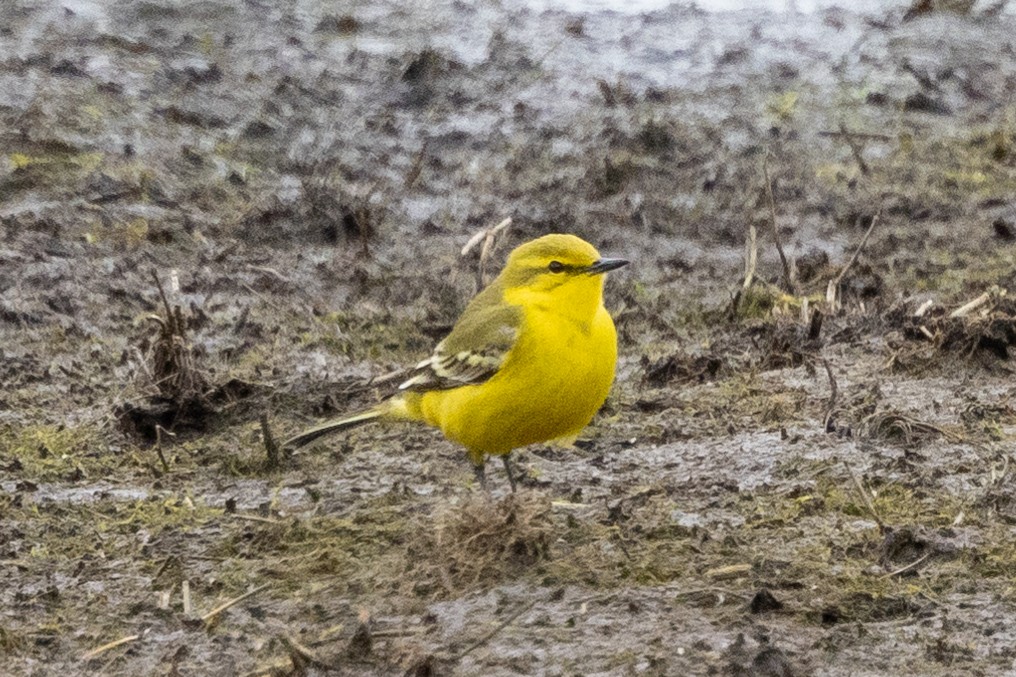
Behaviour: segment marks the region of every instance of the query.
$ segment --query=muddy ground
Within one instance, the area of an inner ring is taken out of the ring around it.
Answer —
[[[1014,286],[1016,18],[984,3],[964,11],[908,12],[905,4],[794,15],[756,10],[715,14],[681,6],[640,14],[541,10],[519,2],[437,3],[426,12],[400,3],[77,1],[16,0],[0,7],[0,653],[4,674],[200,675],[447,674],[995,675],[1016,672],[1016,507],[1012,442],[1016,435]],[[615,392],[575,450],[533,448],[516,454],[524,489],[511,497],[500,464],[489,466],[490,493],[478,489],[463,453],[434,432],[410,426],[366,427],[290,456],[270,457],[259,418],[278,439],[318,419],[369,405],[392,391],[400,368],[427,355],[476,289],[476,257],[458,253],[469,237],[509,216],[514,221],[495,249],[494,267],[513,245],[545,232],[570,231],[635,262],[607,283],[622,350]],[[743,292],[745,242],[754,226],[759,260],[752,286]],[[792,279],[788,282],[775,247],[765,171]],[[826,298],[876,217],[869,240]]]

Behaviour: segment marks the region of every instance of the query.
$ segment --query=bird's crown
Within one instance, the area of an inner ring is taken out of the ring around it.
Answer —
[[[598,251],[589,243],[576,236],[569,234],[549,234],[523,244],[511,252],[505,269],[520,268],[544,268],[556,261],[565,268],[582,268],[590,266],[600,258]]]

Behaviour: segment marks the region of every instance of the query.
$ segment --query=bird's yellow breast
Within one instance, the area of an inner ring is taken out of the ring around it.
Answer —
[[[530,296],[525,289],[505,292],[505,302],[521,307],[523,316],[518,337],[499,371],[486,382],[452,389],[420,393],[418,412],[423,419],[468,449],[475,462],[482,460],[484,454],[503,454],[521,446],[576,436],[589,422],[605,400],[614,377],[617,354],[616,332],[612,319],[602,304],[602,278],[591,277],[577,281],[548,299]]]

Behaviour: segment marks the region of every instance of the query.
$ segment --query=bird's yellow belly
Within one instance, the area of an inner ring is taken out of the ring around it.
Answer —
[[[614,377],[617,351],[615,328],[607,312],[601,308],[586,327],[566,319],[532,323],[497,374],[484,383],[422,394],[420,408],[425,421],[440,428],[446,436],[466,447],[475,462],[481,462],[484,454],[504,454],[518,447],[577,435],[589,422],[605,400]]]

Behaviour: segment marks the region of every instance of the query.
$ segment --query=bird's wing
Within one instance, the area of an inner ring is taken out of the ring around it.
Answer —
[[[463,314],[449,335],[437,345],[432,356],[416,365],[410,378],[399,386],[399,390],[427,391],[453,388],[465,385],[482,383],[492,377],[499,369],[516,340],[522,320],[522,313],[520,307],[498,303],[490,304],[472,303]]]

